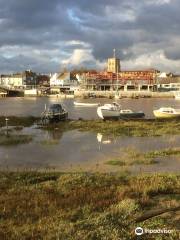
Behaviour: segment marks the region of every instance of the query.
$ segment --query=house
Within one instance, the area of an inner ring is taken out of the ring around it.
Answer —
[[[77,79],[75,74],[73,74],[70,72],[66,72],[62,73],[54,73],[50,78],[50,82],[51,92],[57,93],[61,92],[74,91],[74,88],[77,87],[78,83],[78,79]]]

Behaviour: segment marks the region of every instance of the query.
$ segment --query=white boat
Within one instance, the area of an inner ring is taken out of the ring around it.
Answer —
[[[121,109],[121,106],[115,102],[111,104],[106,104],[103,106],[97,108],[97,113],[100,118],[104,120],[113,119],[131,119],[138,118],[142,118],[146,115],[142,112],[135,112],[129,109]]]
[[[97,112],[98,116],[102,119],[106,119],[119,118],[120,113],[120,109],[121,109],[120,105],[114,102],[115,103],[110,104],[106,104],[97,108]]]
[[[176,100],[180,100],[180,91],[176,91],[178,92],[174,92],[174,96]]]
[[[161,108],[153,111],[153,112],[156,118],[176,118],[180,117],[180,109],[176,109],[169,107],[163,107]]]
[[[80,106],[81,108],[81,106],[88,107],[95,107],[99,106],[99,103],[88,103],[78,102],[74,102],[75,107],[76,106]]]

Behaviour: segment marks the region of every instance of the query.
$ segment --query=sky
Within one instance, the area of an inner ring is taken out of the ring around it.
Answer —
[[[106,66],[107,58],[113,56],[113,49],[116,49],[116,54],[121,60],[121,66],[122,70],[155,68],[161,71],[177,73],[180,73],[180,0],[75,0],[0,0],[0,73],[6,73],[17,72],[29,69],[38,72],[47,73],[60,71],[65,68],[70,69],[83,67],[103,70]]]

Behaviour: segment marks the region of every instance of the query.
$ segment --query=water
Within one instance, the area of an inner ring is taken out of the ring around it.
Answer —
[[[65,107],[69,113],[69,118],[74,119],[82,118],[85,119],[97,119],[98,117],[96,111],[96,107],[77,107],[73,105],[74,99],[59,99],[55,97],[29,97],[24,98],[4,98],[0,99],[0,115],[8,116],[12,115],[19,116],[28,116],[30,115],[35,116],[39,116],[44,109],[46,103],[47,106],[53,103],[61,102]],[[142,111],[146,114],[146,118],[153,118],[153,109],[159,108],[163,106],[169,106],[177,108],[180,108],[180,102],[174,99],[168,98],[163,99],[161,98],[149,98],[131,99],[126,98],[116,101],[121,105],[124,110],[128,108],[137,111]],[[105,99],[77,99],[74,101],[91,102],[97,102],[102,104],[112,102],[115,100]]]
[[[129,148],[133,148],[141,152],[174,147],[180,147],[180,136],[148,137],[120,137],[114,138],[113,136],[105,137],[100,133],[96,134],[88,132],[80,132],[76,130],[65,132],[60,132],[57,130],[49,132],[34,128],[24,128],[20,133],[33,135],[33,139],[32,143],[15,146],[4,147],[0,146],[0,168],[7,168],[18,169],[31,168],[40,169],[49,168],[61,171],[100,171],[111,172],[129,169],[135,173],[140,171],[147,172],[177,172],[180,168],[180,160],[177,156],[164,159],[159,159],[159,163],[154,165],[145,165],[126,167],[122,167],[112,166],[105,164],[106,161],[114,159],[124,154],[125,149]],[[30,98],[8,98],[0,99],[0,115],[13,116],[27,116],[31,115],[35,116],[39,116],[44,109],[45,104],[49,105],[53,103],[60,102],[65,106],[69,113],[70,119],[97,119],[96,107],[75,107],[73,103],[75,99],[62,99],[43,97],[40,98],[32,97]],[[117,101],[125,108],[129,108],[137,111],[141,110],[145,112],[147,118],[153,118],[152,110],[164,106],[170,106],[180,108],[180,102],[173,99],[143,98],[139,99],[121,99]],[[115,101],[108,99],[76,99],[76,101],[89,102],[98,102],[102,104]]]
[[[143,152],[174,147],[180,147],[180,136],[150,137],[124,137],[104,136],[100,133],[97,134],[89,132],[81,132],[77,130],[62,132],[57,130],[50,132],[34,128],[25,128],[21,131],[18,131],[17,133],[33,135],[33,140],[31,143],[19,145],[18,146],[0,147],[0,168],[3,169],[41,169],[48,169],[60,171],[89,171],[112,172],[125,170],[129,170],[134,173],[141,172],[178,172],[180,167],[180,159],[177,157],[169,157],[165,159],[159,159],[159,164],[149,165],[138,165],[129,167],[111,166],[106,164],[107,161],[119,158],[117,157],[122,156],[127,149],[135,149],[138,151]]]

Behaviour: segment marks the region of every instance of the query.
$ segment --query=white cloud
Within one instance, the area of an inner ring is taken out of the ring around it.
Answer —
[[[92,50],[90,49],[75,49],[70,57],[64,60],[62,60],[62,64],[65,65],[70,65],[77,66],[83,64],[85,62],[90,62],[96,66],[98,68],[103,68],[105,65],[106,64],[95,59],[93,55],[92,54]]]
[[[140,55],[140,56],[133,60],[123,61],[121,64],[122,66],[122,70],[129,69],[142,69],[155,68],[161,71],[170,72],[174,72],[175,68],[176,69],[176,73],[178,73],[180,64],[180,60],[173,60],[166,58],[166,57],[163,50],[158,50],[153,52]]]

